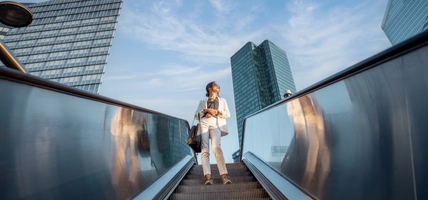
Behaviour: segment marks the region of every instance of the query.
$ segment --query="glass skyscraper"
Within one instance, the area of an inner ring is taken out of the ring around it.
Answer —
[[[397,44],[427,29],[428,23],[428,0],[389,0],[386,9],[382,23],[381,27],[385,33],[389,40],[393,45]]]
[[[283,96],[286,90],[290,90],[292,93],[296,92],[294,81],[288,61],[286,52],[268,40],[266,40],[258,46],[251,42],[250,41],[231,57],[231,65],[233,82],[235,105],[239,140],[240,146],[242,142],[242,124],[245,117],[282,99]]]
[[[4,39],[4,38],[7,34],[7,33],[10,29],[11,28],[7,26],[0,23],[0,40]]]
[[[30,26],[22,28],[13,28],[8,31],[3,41],[9,48],[29,72],[30,74],[95,93],[99,93],[99,89],[107,62],[107,60],[122,3],[122,0],[53,0],[27,6],[33,12],[34,20]]]

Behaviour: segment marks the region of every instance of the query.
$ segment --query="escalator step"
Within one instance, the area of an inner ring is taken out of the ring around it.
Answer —
[[[179,185],[194,185],[192,186],[199,185],[204,185],[206,179],[202,177],[198,179],[183,179]],[[230,177],[233,183],[252,182],[257,180],[255,177],[251,176],[241,176],[239,177]],[[214,185],[219,184],[223,184],[221,179],[219,176],[218,178],[214,177],[213,178]]]
[[[248,169],[245,165],[245,164],[238,163],[240,164],[235,163],[233,164],[226,164],[226,168],[229,170],[230,169]],[[201,169],[202,171],[202,165],[195,165],[192,167],[192,171],[194,169]],[[214,169],[218,170],[218,168],[216,164],[211,164],[210,167],[212,170]]]
[[[223,183],[216,164],[210,164],[212,177],[214,184],[212,185],[204,185],[206,180],[203,175],[202,165],[194,165],[192,168],[181,181],[169,198],[170,199],[187,200],[198,199],[255,199],[266,200],[271,199],[268,194],[246,166],[244,163],[232,163],[230,164],[226,164],[228,171],[228,175],[234,183],[225,185]]]
[[[252,176],[252,173],[249,171],[230,171],[229,169],[228,174],[228,176],[232,177],[245,176]],[[185,177],[185,179],[195,179],[204,178],[203,173],[203,172],[194,173],[192,172],[193,173],[188,173]],[[220,177],[219,173],[214,171],[212,171],[212,176],[213,178],[218,177]]]
[[[203,200],[212,199],[244,199],[261,198],[265,198],[269,199],[269,195],[267,193],[264,189],[252,189],[250,190],[236,190],[232,191],[230,190],[226,191],[212,192],[208,192],[204,191],[199,193],[175,193],[170,196],[170,200],[196,200],[205,199]]]
[[[229,168],[227,169],[228,173],[243,171],[247,171],[249,172],[251,171],[247,169],[235,168]],[[203,169],[201,168],[193,168],[188,172],[191,173],[196,173],[203,172]],[[216,172],[218,173],[219,170],[216,167],[215,169],[211,168],[211,170],[213,173]]]
[[[262,188],[261,184],[256,181],[252,182],[236,183],[224,185],[223,184],[205,185],[189,186],[191,185],[181,185],[176,188],[175,192],[178,193],[196,193],[193,191],[210,192],[222,191],[231,190],[236,190],[249,189],[249,190],[253,189]]]
[[[269,197],[265,197],[267,198],[251,198],[251,200],[273,200]],[[244,198],[234,198],[232,199],[228,199],[231,200],[248,200]]]

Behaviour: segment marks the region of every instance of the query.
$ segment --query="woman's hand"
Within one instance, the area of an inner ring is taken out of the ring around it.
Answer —
[[[214,109],[208,108],[207,110],[206,108],[204,112],[208,113],[212,116],[216,116],[218,113],[218,111]]]

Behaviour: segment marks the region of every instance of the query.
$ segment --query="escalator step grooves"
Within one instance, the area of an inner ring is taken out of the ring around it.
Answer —
[[[213,182],[213,185],[204,185],[206,180],[203,175],[202,165],[195,165],[186,175],[173,192],[169,198],[171,200],[197,200],[201,199],[205,200],[210,199],[251,199],[270,200],[271,198],[261,185],[249,170],[244,163],[235,163],[231,164],[226,164],[228,171],[228,175],[234,183],[225,185],[222,182],[221,176],[219,174],[217,166],[214,164],[211,165],[211,170]]]
[[[205,179],[204,178],[201,178],[197,179],[183,179],[180,184],[181,185],[204,185],[205,181]],[[235,183],[246,182],[257,181],[257,179],[255,177],[251,176],[246,176],[244,177],[231,177],[232,182]],[[217,178],[213,177],[213,179],[214,185],[218,184],[222,184],[222,182],[221,178]]]
[[[250,170],[240,169],[228,169],[227,172],[229,175],[236,174],[241,174],[246,173],[251,174],[251,171]],[[191,170],[187,173],[190,174],[197,174],[202,175],[204,174],[204,170],[203,172],[202,169],[200,170]],[[219,171],[217,170],[212,169],[211,172],[211,174],[216,175],[214,174],[219,174]]]
[[[241,199],[262,198],[269,198],[269,196],[265,190],[263,189],[253,189],[249,190],[225,191],[211,192],[189,193],[175,193],[171,195],[170,199],[173,200],[193,200],[193,199],[197,200],[204,199],[204,200],[209,199]]]
[[[262,186],[257,182],[255,181],[253,182],[237,183],[225,185],[222,184],[206,185],[191,186],[187,185],[180,185],[174,190],[178,193],[195,193],[195,191],[208,192],[224,191],[231,190],[253,189],[262,188]]]
[[[251,172],[247,171],[235,172],[230,172],[229,170],[228,176],[232,177],[245,176],[252,176]],[[202,172],[198,173],[188,173],[185,177],[185,179],[199,179],[204,177]],[[217,177],[215,176],[220,177],[219,173],[213,173],[213,170],[212,173],[212,177],[214,178]]]
[[[226,164],[226,167],[228,170],[233,169],[247,169],[247,167],[243,164]],[[218,170],[218,168],[216,164],[211,164],[210,166],[211,170]],[[200,165],[197,165],[193,166],[192,170],[195,169],[201,169],[202,171],[202,166]]]

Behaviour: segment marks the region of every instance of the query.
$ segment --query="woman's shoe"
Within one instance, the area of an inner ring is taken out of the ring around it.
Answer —
[[[229,177],[226,176],[225,178],[222,178],[223,182],[223,184],[231,184],[232,182]]]
[[[206,185],[213,185],[213,181],[210,177],[209,179],[206,179],[205,184]]]

